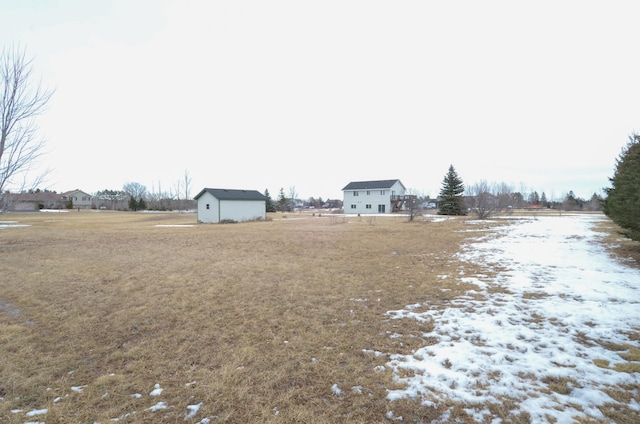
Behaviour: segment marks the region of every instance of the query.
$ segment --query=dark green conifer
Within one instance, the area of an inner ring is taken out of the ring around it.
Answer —
[[[138,203],[134,197],[132,196],[130,196],[129,203],[128,202],[129,209],[133,211],[137,211],[138,209]]]
[[[632,134],[629,138],[629,142],[622,151],[616,162],[614,175],[610,180],[612,187],[604,189],[608,197],[604,200],[604,213],[609,217],[624,230],[626,235],[632,239],[640,241],[640,134]]]
[[[439,195],[439,209],[438,214],[443,215],[467,215],[467,209],[465,205],[463,194],[465,189],[463,181],[457,174],[452,164],[449,169],[443,180],[441,189]]]
[[[265,189],[264,196],[267,198],[266,203],[266,212],[276,212],[276,207],[273,200],[270,195],[268,189]]]

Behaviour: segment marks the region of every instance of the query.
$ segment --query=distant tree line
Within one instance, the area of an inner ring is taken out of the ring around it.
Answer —
[[[568,211],[595,211],[602,210],[603,198],[595,192],[588,201],[578,197],[571,191],[565,195],[562,201],[548,200],[545,192],[539,193],[534,191],[525,196],[522,192],[515,191],[506,183],[490,183],[484,180],[466,187],[463,181],[451,164],[443,180],[438,199],[439,206],[438,213],[442,215],[466,215],[470,213],[481,219],[486,219],[497,213],[503,213],[515,208],[552,209]]]
[[[298,199],[295,187],[291,187],[287,196],[283,188],[280,189],[278,196],[276,200],[272,198],[268,189],[265,189],[264,194],[266,198],[266,212],[289,212],[293,211],[297,208],[314,209],[320,209],[324,208],[331,209],[338,209],[342,208],[342,200],[325,200],[321,197],[316,198],[311,197],[306,200],[302,200]]]
[[[188,172],[185,171],[184,177],[167,190],[163,190],[161,184],[148,190],[146,186],[137,182],[127,182],[120,190],[106,189],[94,193],[94,205],[99,208],[103,208],[117,210],[129,210],[134,211],[147,210],[164,211],[192,209],[196,207],[196,202],[191,197],[191,178]]]

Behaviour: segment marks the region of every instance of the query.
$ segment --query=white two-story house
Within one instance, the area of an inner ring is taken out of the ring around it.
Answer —
[[[400,210],[402,207],[406,189],[399,179],[388,180],[366,181],[351,182],[342,189],[343,193],[343,204],[344,212],[348,214],[381,214],[394,212]]]

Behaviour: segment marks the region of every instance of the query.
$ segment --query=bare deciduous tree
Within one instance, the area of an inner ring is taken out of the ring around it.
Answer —
[[[184,172],[183,178],[177,180],[169,194],[169,198],[172,202],[171,208],[186,209],[192,208],[194,204],[194,200],[190,198],[191,188],[191,177],[187,169]]]
[[[145,197],[147,192],[147,188],[140,183],[134,182],[128,182],[123,185],[123,191],[125,192],[137,200]]]
[[[289,195],[290,207],[291,211],[294,211],[295,210],[297,195],[298,197],[295,186],[291,186],[289,189]]]
[[[483,180],[467,188],[468,198],[467,200],[469,209],[480,219],[487,219],[496,213],[504,211],[509,207],[512,199],[511,194],[512,190],[507,184],[502,183],[490,185],[487,181]]]
[[[185,170],[184,175],[183,185],[184,191],[184,200],[192,200],[190,199],[191,185],[191,177],[189,174],[188,170]]]
[[[182,180],[180,179],[179,178],[173,187],[173,189],[170,189],[171,198],[175,198],[175,200],[179,201],[181,200],[182,188]],[[175,190],[175,195],[174,193]]]
[[[20,176],[26,181],[27,175],[39,157],[43,154],[44,140],[38,138],[36,134],[37,130],[35,119],[38,115],[42,114],[53,94],[53,90],[44,89],[40,81],[34,81],[32,65],[33,59],[27,59],[25,50],[18,47],[4,48],[0,56],[0,193],[4,192],[8,185],[15,183],[15,179]],[[34,186],[42,182],[43,175],[37,177]]]
[[[418,216],[422,214],[422,208],[418,199],[420,195],[415,189],[410,188],[405,192],[406,200],[406,206],[405,206],[409,213],[409,221],[412,222]]]

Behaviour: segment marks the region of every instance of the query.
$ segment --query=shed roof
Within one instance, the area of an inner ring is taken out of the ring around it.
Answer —
[[[363,181],[355,182],[351,182],[341,190],[349,190],[378,189],[389,189],[398,182],[404,188],[404,186],[399,179],[392,179],[388,180]]]
[[[268,200],[265,196],[259,192],[255,190],[226,189],[225,189],[205,188],[193,198],[196,200],[205,193],[209,193],[219,200]]]

